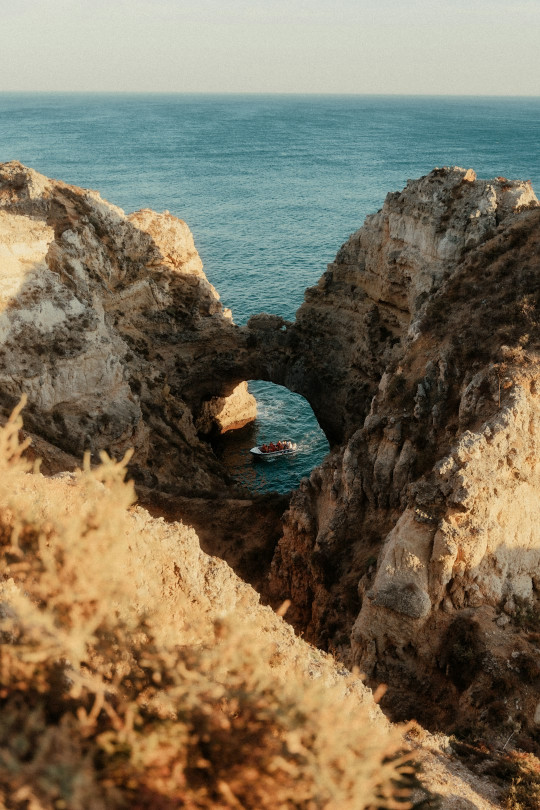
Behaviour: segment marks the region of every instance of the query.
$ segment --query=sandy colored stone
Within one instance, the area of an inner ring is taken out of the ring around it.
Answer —
[[[332,453],[294,493],[272,566],[271,587],[293,599],[291,620],[311,638],[354,662],[373,679],[391,684],[386,703],[399,716],[443,726],[492,716],[531,731],[540,673],[508,663],[517,648],[518,660],[538,661],[537,645],[519,626],[520,610],[538,616],[540,595],[537,574],[540,567],[539,388],[540,339],[535,281],[540,271],[540,212],[530,184],[505,180],[483,181],[460,169],[440,169],[388,196],[381,211],[367,218],[365,225],[343,246],[316,288],[308,291],[295,323],[286,329],[300,341],[299,353],[315,411],[337,443]],[[468,626],[479,646],[469,652],[479,666],[465,687],[451,661]],[[501,682],[507,683],[505,695],[496,694]]]
[[[198,431],[204,434],[210,434],[213,430],[221,434],[231,430],[239,429],[252,422],[256,418],[257,412],[256,399],[249,393],[247,381],[238,384],[228,397],[218,397],[207,401],[203,404],[196,424]]]
[[[382,209],[346,242],[315,287],[309,290],[293,324],[266,312],[237,328],[206,278],[187,225],[169,214],[144,210],[128,216],[93,192],[50,180],[15,162],[0,165],[0,403],[4,418],[24,392],[29,398],[24,420],[49,473],[71,468],[85,449],[119,455],[134,446],[131,474],[157,510],[156,493],[180,505],[198,521],[213,520],[211,530],[201,531],[207,553],[214,548],[245,572],[257,562],[257,585],[273,605],[291,599],[287,619],[310,640],[390,687],[385,705],[399,718],[416,717],[434,728],[489,718],[494,733],[516,727],[525,735],[538,723],[537,641],[519,622],[539,609],[539,355],[536,282],[540,268],[540,212],[530,184],[503,179],[479,181],[472,170],[440,168],[388,196]],[[271,380],[307,397],[332,444],[332,452],[292,496],[279,543],[232,530],[234,509],[271,535],[277,529],[275,512],[256,522],[257,499],[231,499],[231,483],[199,433],[234,428],[255,415],[244,382],[249,379]],[[202,551],[194,529],[176,520],[155,519],[139,507],[132,511],[133,553],[147,574],[136,581],[141,606],[162,603],[171,618],[162,631],[174,634],[187,595],[203,616],[237,610],[276,643],[275,665],[285,678],[291,666],[334,683],[344,676],[344,666],[300,639],[223,561]],[[496,808],[497,795],[445,760],[446,752],[435,747],[430,760],[448,810]],[[40,482],[73,508],[70,477]],[[471,677],[453,659],[466,639]],[[371,701],[370,693],[357,684],[359,699]],[[269,580],[265,567],[273,553]],[[373,703],[373,719],[383,722]]]
[[[93,192],[48,179],[16,162],[0,165],[0,405],[5,417],[23,392],[29,396],[24,423],[31,434],[66,456],[48,452],[48,472],[79,458],[85,449],[117,455],[135,447],[131,471],[141,491],[194,501],[194,522],[214,513],[216,497],[227,498],[224,525],[204,533],[206,551],[216,548],[239,570],[260,569],[252,578],[272,605],[291,598],[288,618],[307,638],[390,685],[388,703],[399,717],[416,716],[437,726],[492,714],[501,722],[531,729],[537,705],[536,646],[518,622],[539,609],[539,355],[537,278],[540,271],[540,210],[530,184],[506,179],[479,180],[470,169],[439,168],[394,193],[341,248],[316,287],[309,290],[293,324],[266,312],[237,328],[204,275],[188,226],[169,214],[144,210],[128,216]],[[306,396],[332,444],[332,452],[292,496],[279,543],[274,551],[275,511],[257,521],[257,499],[230,499],[234,488],[200,432],[236,427],[255,414],[244,383],[249,379],[270,380]],[[482,664],[466,685],[451,656],[459,646],[458,630],[476,641],[471,657]],[[229,518],[236,508],[273,536],[255,540]],[[489,696],[498,682],[506,686],[499,706]]]
[[[188,225],[167,212],[160,214],[147,209],[128,215],[93,192],[50,180],[16,162],[0,165],[0,370],[1,404],[5,417],[24,392],[29,398],[24,420],[29,429],[62,450],[81,459],[85,449],[97,456],[102,449],[118,457],[131,447],[135,449],[132,470],[141,483],[179,488],[196,493],[227,488],[223,471],[207,445],[199,440],[195,423],[203,410],[221,431],[254,420],[254,400],[227,375],[225,382],[215,371],[237,354],[237,328],[232,324],[230,311],[222,309],[218,294],[206,278]]]

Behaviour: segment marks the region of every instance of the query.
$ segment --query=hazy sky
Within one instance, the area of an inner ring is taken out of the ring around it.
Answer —
[[[540,0],[0,0],[0,91],[57,91],[277,92],[540,95]]]

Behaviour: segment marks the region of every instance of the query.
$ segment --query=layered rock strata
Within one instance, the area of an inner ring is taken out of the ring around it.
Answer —
[[[506,180],[480,181],[471,170],[438,169],[396,193],[345,244],[316,287],[308,291],[294,324],[268,313],[253,317],[245,328],[235,326],[205,277],[186,224],[169,215],[143,211],[127,216],[95,193],[49,180],[15,162],[0,167],[0,255],[3,309],[0,315],[0,404],[6,414],[24,391],[28,396],[25,425],[41,438],[50,472],[86,450],[121,454],[132,445],[135,449],[131,470],[149,504],[158,490],[182,498],[161,501],[169,517],[177,517],[171,503],[190,516],[209,552],[218,551],[277,604],[290,597],[289,619],[310,639],[361,666],[375,681],[389,681],[388,702],[398,716],[424,715],[432,724],[475,715],[529,729],[535,724],[540,673],[537,640],[540,553],[538,531],[538,350],[540,346],[540,212],[530,184]],[[277,507],[238,496],[201,435],[237,426],[251,418],[253,402],[245,398],[245,380],[253,378],[279,383],[306,397],[334,447],[329,457],[293,495],[277,550]],[[203,523],[217,494],[228,498],[206,532]],[[264,574],[273,555],[270,581]]]
[[[388,194],[381,211],[366,218],[365,224],[344,244],[315,287],[307,290],[294,324],[273,316],[255,316],[248,324],[253,334],[252,342],[265,348],[258,373],[303,395],[310,403],[331,444],[339,444],[349,437],[363,422],[382,375],[390,364],[402,354],[404,342],[423,309],[445,279],[454,273],[467,252],[486,241],[503,221],[537,200],[529,183],[498,178],[491,181],[478,180],[473,170],[437,169],[426,177],[409,182],[403,191]]]
[[[476,181],[471,171],[438,170],[388,197],[384,207],[341,249],[315,293],[309,291],[298,315],[299,328],[306,328],[311,310],[325,348],[323,364],[335,345],[334,385],[325,393],[347,440],[294,494],[273,565],[273,589],[294,599],[294,620],[313,639],[348,656],[375,680],[391,683],[387,701],[398,716],[421,716],[425,722],[464,722],[474,718],[533,731],[540,678],[540,662],[535,627],[539,626],[540,544],[538,505],[540,294],[540,211],[528,183]],[[342,406],[355,398],[356,411]]]
[[[144,484],[174,487],[197,493],[224,488],[224,474],[207,445],[199,440],[196,422],[208,433],[215,427],[221,432],[253,420],[257,410],[245,384],[214,371],[226,369],[236,354],[237,330],[206,277],[187,224],[169,214],[143,210],[128,216],[94,192],[51,180],[14,162],[0,165],[0,400],[6,414],[24,392],[29,399],[24,422],[47,440],[80,459],[86,449],[96,455],[101,449],[118,456],[132,446],[135,450],[132,472]]]

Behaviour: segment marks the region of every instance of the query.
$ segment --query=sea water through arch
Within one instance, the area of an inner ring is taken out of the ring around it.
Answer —
[[[255,492],[275,491],[285,493],[296,487],[302,478],[309,475],[314,466],[319,465],[329,450],[329,444],[316,419],[310,406],[303,397],[275,384],[258,380],[249,382],[249,389],[257,401],[257,418],[254,423],[241,430],[227,434],[215,442],[215,450],[233,477],[244,486]],[[256,458],[249,452],[251,447],[281,439],[291,439],[297,443],[298,449],[295,454],[270,459]]]

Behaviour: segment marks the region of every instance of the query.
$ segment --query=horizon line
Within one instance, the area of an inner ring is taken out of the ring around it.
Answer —
[[[540,94],[451,93],[408,93],[360,92],[362,93],[342,92],[286,91],[218,91],[198,90],[194,91],[156,90],[0,90],[0,95],[102,95],[175,96],[243,96],[336,97],[363,98],[367,97],[390,98],[469,98],[540,99]]]

